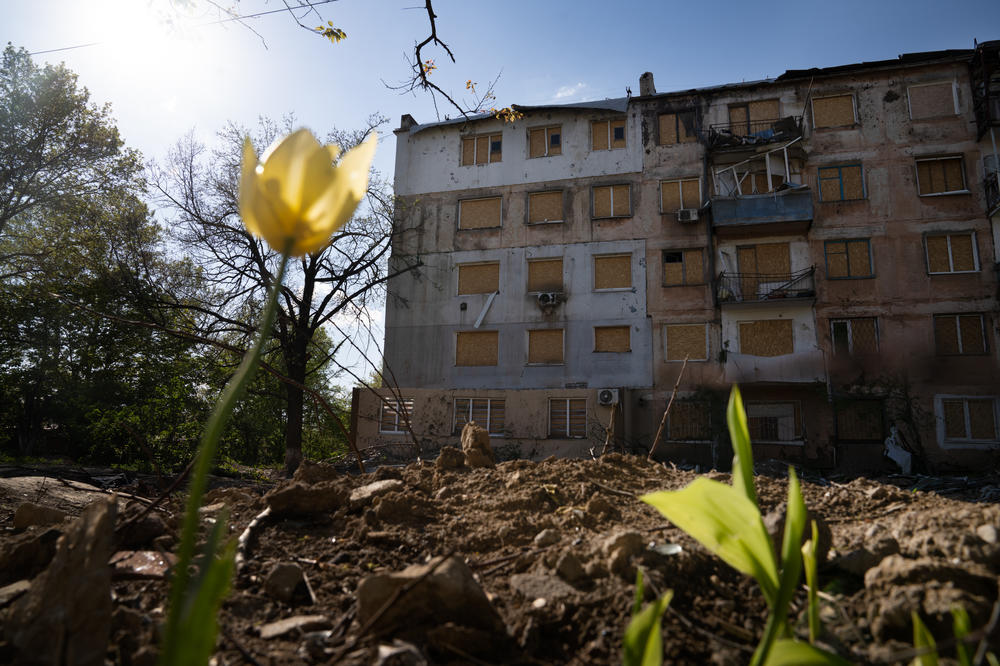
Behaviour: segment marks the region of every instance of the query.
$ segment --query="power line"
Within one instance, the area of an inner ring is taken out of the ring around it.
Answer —
[[[277,13],[282,13],[299,8],[306,9],[328,4],[338,0],[315,0],[317,1],[305,4],[301,4],[296,7],[288,7],[260,12],[246,15],[233,16],[226,18],[199,24],[194,27],[203,27],[237,21],[245,19],[256,18]],[[102,44],[106,42],[92,42],[78,45],[45,50],[37,51],[28,54],[32,56],[57,52],[79,49]]]

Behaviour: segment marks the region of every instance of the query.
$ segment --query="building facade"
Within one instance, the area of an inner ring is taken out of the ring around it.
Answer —
[[[405,115],[396,134],[397,237],[391,262],[418,267],[391,281],[387,304],[384,376],[394,391],[356,392],[353,417],[359,447],[435,447],[456,442],[463,423],[473,419],[492,433],[495,447],[511,456],[590,455],[606,445],[648,452],[658,431],[657,457],[690,464],[725,466],[731,456],[723,411],[731,384],[741,385],[756,455],[825,468],[868,470],[882,467],[886,439],[934,469],[980,466],[1000,450],[1000,382],[997,249],[1000,238],[997,144],[1000,133],[1000,42],[986,42],[973,49],[904,55],[887,61],[787,72],[776,79],[656,94],[652,73],[641,76],[639,96],[569,105],[514,107],[524,116],[510,124],[489,116],[421,125]],[[661,432],[664,408],[677,392]]]

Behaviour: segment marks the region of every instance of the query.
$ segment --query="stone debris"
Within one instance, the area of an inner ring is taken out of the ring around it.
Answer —
[[[21,580],[0,588],[0,608],[5,607],[30,589],[30,580]]]
[[[555,568],[558,575],[564,580],[572,584],[580,581],[586,578],[586,573],[583,564],[580,559],[574,552],[567,550],[559,557]]]
[[[264,583],[265,592],[271,597],[286,603],[292,603],[297,600],[302,600],[310,604],[316,604],[316,598],[305,572],[298,564],[289,562],[281,562],[274,565],[266,577]]]
[[[540,598],[550,602],[570,599],[576,596],[577,592],[574,588],[556,576],[548,574],[525,573],[512,575],[509,579],[509,584],[512,589],[526,599],[535,600]]]
[[[350,493],[349,502],[351,510],[358,510],[372,503],[374,499],[395,491],[404,489],[404,485],[403,481],[396,479],[384,479],[356,488]]]
[[[308,632],[329,629],[333,626],[325,615],[298,615],[264,625],[259,630],[260,638],[267,640],[282,637],[294,632]]]
[[[152,544],[159,538],[165,536],[173,538],[169,533],[169,527],[159,513],[152,512],[139,519],[121,526],[116,532],[117,543],[121,549],[141,549]],[[125,514],[126,520],[140,516],[144,508],[140,504],[132,503],[126,507]]]
[[[293,476],[293,481],[308,484],[315,484],[326,481],[330,481],[338,479],[343,476],[333,465],[304,459],[297,468]]]
[[[0,552],[0,586],[20,579],[28,579],[32,578],[44,569],[56,554],[57,543],[63,532],[53,527],[42,531],[30,530],[14,537],[5,543],[3,548]]]
[[[18,506],[14,513],[13,522],[13,527],[20,530],[32,526],[39,526],[56,525],[62,523],[68,515],[67,513],[55,508],[30,502],[25,502]]]
[[[463,428],[461,436],[462,451],[465,457],[465,464],[471,468],[494,467],[496,462],[495,456],[491,446],[489,432],[474,422],[469,421]]]
[[[997,527],[991,524],[984,524],[977,527],[976,532],[977,536],[987,544],[994,545],[998,543],[998,531]]]
[[[178,559],[171,553],[162,553],[158,551],[144,550],[125,550],[116,552],[112,557],[110,563],[113,567],[112,575],[115,580],[136,579],[160,579],[165,578],[167,573]]]
[[[450,446],[443,446],[440,451],[438,456],[434,463],[436,468],[440,470],[446,470],[459,469],[465,465],[465,455],[460,449]]]
[[[81,664],[103,664],[110,634],[112,608],[110,559],[117,500],[107,497],[88,506],[80,517],[68,526],[65,533],[57,542],[55,555],[49,565],[32,583],[30,590],[13,604],[4,635],[23,658],[42,663]]]
[[[286,515],[328,513],[334,511],[347,503],[348,493],[340,481],[326,481],[315,484],[307,484],[296,481],[291,481],[272,490],[265,495],[264,499],[274,515]]]
[[[561,540],[561,534],[559,530],[552,528],[546,528],[540,532],[534,537],[533,542],[536,547],[545,547],[553,545],[557,543]]]
[[[900,552],[900,548],[896,539],[890,536],[884,536],[863,547],[851,551],[841,556],[832,562],[833,565],[842,570],[863,578],[868,570],[877,565],[886,557]]]
[[[380,644],[378,647],[377,660],[374,666],[426,666],[428,662],[417,647],[411,643],[396,639],[390,644]]]

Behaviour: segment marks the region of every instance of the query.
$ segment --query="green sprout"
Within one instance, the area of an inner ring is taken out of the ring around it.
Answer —
[[[625,631],[623,643],[623,666],[661,666],[663,653],[661,629],[661,617],[672,599],[673,591],[669,589],[662,597],[642,608],[642,602],[644,595],[643,575],[640,569],[637,573],[635,595],[631,619]]]

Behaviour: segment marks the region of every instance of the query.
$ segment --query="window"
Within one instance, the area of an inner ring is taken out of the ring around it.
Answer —
[[[682,361],[686,358],[690,361],[703,361],[708,360],[707,324],[703,323],[695,324],[676,324],[664,326],[665,350],[666,361]]]
[[[813,127],[817,129],[853,126],[858,123],[853,93],[812,99]]]
[[[594,328],[594,337],[595,341],[594,348],[594,352],[630,352],[630,326],[603,326]]]
[[[824,202],[865,199],[865,193],[862,166],[858,164],[840,166],[822,167],[818,168],[818,177],[820,200]]]
[[[670,286],[704,284],[703,252],[701,248],[681,250],[664,250],[662,254],[663,258],[663,286]]]
[[[935,117],[952,116],[958,114],[958,104],[956,87],[952,81],[947,81],[911,86],[907,89],[910,118],[916,120]]]
[[[771,127],[772,123],[779,119],[779,103],[777,99],[771,99],[731,105],[729,111],[730,131],[737,136],[752,136],[759,133],[766,138],[773,134]]]
[[[974,355],[985,354],[987,350],[984,321],[984,315],[977,313],[970,314],[951,314],[934,316],[934,324],[937,353],[941,355]]]
[[[931,235],[926,236],[926,256],[929,274],[976,272],[979,268],[975,232],[953,234]]]
[[[683,111],[685,112],[660,114],[658,119],[659,131],[658,141],[660,145],[694,142],[697,140],[696,127],[696,117],[694,111]]]
[[[710,416],[710,406],[709,402],[693,401],[678,401],[673,404],[668,416],[667,429],[667,440],[674,441],[711,441]]]
[[[593,206],[593,218],[626,217],[631,216],[631,208],[630,185],[626,184],[603,186],[592,188]]]
[[[540,329],[528,331],[528,364],[536,365],[557,365],[563,363],[564,329]]]
[[[631,255],[614,255],[610,256],[594,256],[594,290],[632,288],[631,263]]]
[[[528,198],[528,224],[563,222],[563,191],[547,191],[549,192],[529,193]]]
[[[549,400],[549,437],[554,438],[582,438],[586,436],[586,399],[568,399],[559,398]]]
[[[626,137],[625,130],[626,122],[624,118],[619,119],[598,121],[592,121],[591,125],[592,135],[592,151],[626,148]]]
[[[398,400],[394,399],[384,399],[380,407],[379,432],[384,433],[401,433],[406,432],[407,422],[412,418],[413,400],[408,398]]]
[[[923,196],[961,192],[966,192],[963,157],[946,157],[922,159],[916,161],[918,195]]]
[[[824,245],[826,257],[827,279],[835,279],[866,278],[873,277],[873,263],[871,258],[870,243],[869,239],[853,239],[849,240],[826,241]]]
[[[501,197],[493,197],[489,198],[460,200],[459,205],[459,229],[473,229],[496,228],[501,226]]]
[[[529,260],[527,265],[528,271],[527,292],[561,292],[563,287],[563,262],[562,258],[549,259]]]
[[[465,424],[471,421],[487,430],[491,436],[503,436],[505,421],[505,401],[501,399],[471,398],[455,398],[454,434],[460,434]]]
[[[477,294],[486,294],[498,291],[499,287],[499,262],[490,262],[492,263],[462,264],[458,266],[458,295]]]
[[[991,396],[935,396],[935,405],[938,421],[939,433],[943,434],[943,440],[947,442],[995,442],[1000,438],[998,434],[997,399]]]
[[[470,137],[463,137],[462,142],[462,158],[461,162],[462,166],[475,165],[480,165],[489,163],[500,162],[502,157],[502,134],[493,134]]]
[[[456,366],[498,366],[498,331],[463,331],[456,334]]]
[[[875,400],[846,400],[837,404],[836,413],[837,439],[842,441],[871,442],[882,442],[884,438],[883,417],[883,406],[881,401]]]
[[[831,332],[834,356],[845,356],[859,354],[872,354],[878,352],[878,330],[876,318],[850,318],[831,320]]]
[[[747,423],[751,442],[788,442],[802,439],[800,407],[797,402],[780,403],[776,402],[747,402],[746,407]]]
[[[529,129],[529,158],[561,155],[561,126],[557,126]]]
[[[794,349],[793,327],[791,319],[775,319],[744,322],[739,322],[739,335],[740,353],[757,356],[772,357],[793,353]]]
[[[673,213],[681,209],[696,209],[701,207],[700,178],[682,180],[664,181],[660,182],[660,212],[666,214]]]

